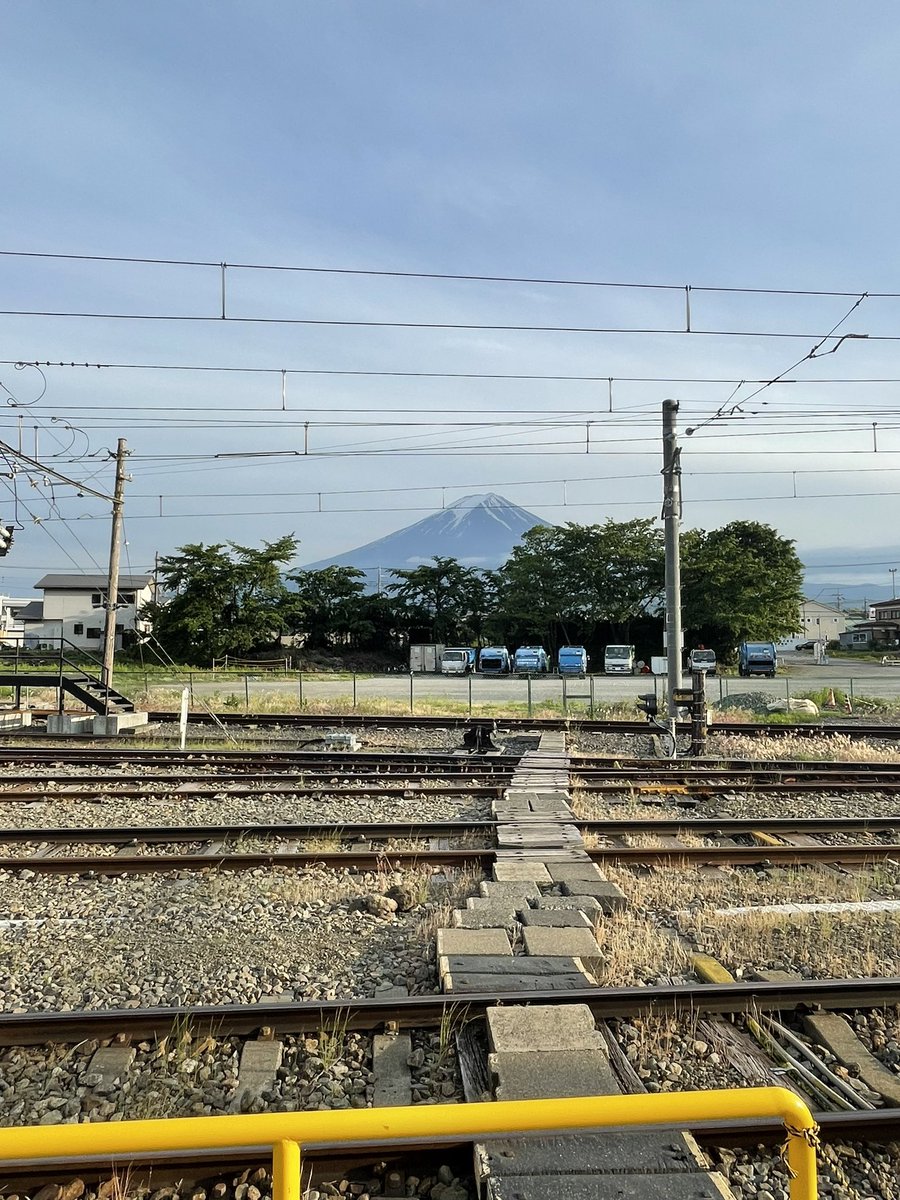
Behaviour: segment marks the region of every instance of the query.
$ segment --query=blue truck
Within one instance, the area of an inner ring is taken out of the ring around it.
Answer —
[[[588,656],[586,650],[583,646],[562,646],[559,650],[557,662],[559,676],[586,678],[588,664]]]
[[[488,675],[510,674],[511,665],[509,651],[504,647],[485,647],[480,650],[478,664],[478,672]]]
[[[776,648],[773,642],[742,642],[739,647],[738,671],[740,676],[747,677],[756,675],[774,677],[777,669],[777,655]]]
[[[549,657],[542,646],[522,646],[515,651],[513,669],[516,674],[546,674],[549,670]]]

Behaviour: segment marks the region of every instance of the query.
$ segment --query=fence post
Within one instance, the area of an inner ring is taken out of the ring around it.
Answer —
[[[528,717],[532,718],[532,679],[531,675],[528,675],[527,680],[527,707]]]
[[[594,718],[595,704],[595,677],[591,674],[589,677],[589,692],[590,716],[592,720]]]
[[[468,714],[471,718],[472,712],[472,676],[470,672],[467,678],[468,678]]]
[[[411,716],[414,712],[414,673],[410,672],[409,704]]]
[[[244,676],[245,694],[245,712],[250,713],[250,698],[249,679],[249,675],[245,674]]]
[[[849,677],[849,696],[851,704],[855,697],[854,694],[854,682],[853,677]]]
[[[302,671],[298,673],[299,708],[302,710],[304,706],[303,687],[303,677]]]
[[[355,712],[357,706],[357,675],[355,671],[352,674],[352,707]]]
[[[718,679],[719,697],[719,701],[723,700],[724,696],[724,681],[722,676],[720,675]]]
[[[786,698],[788,702],[788,712],[790,709],[790,701],[791,697],[790,684],[790,678],[786,676],[785,680],[786,692]]]
[[[567,707],[567,678],[564,674],[561,679],[562,685],[562,706],[563,716],[566,717],[568,712]]]
[[[189,696],[192,707],[194,702],[193,683],[193,674],[192,670],[189,674]]]

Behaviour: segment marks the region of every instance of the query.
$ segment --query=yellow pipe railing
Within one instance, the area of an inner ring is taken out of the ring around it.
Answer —
[[[150,1120],[35,1127],[0,1128],[0,1162],[23,1159],[47,1162],[77,1158],[141,1157],[176,1152],[250,1147],[271,1150],[273,1162],[273,1200],[301,1200],[300,1153],[301,1145],[337,1145],[411,1141],[415,1139],[472,1138],[545,1131],[645,1125],[684,1127],[703,1122],[757,1117],[779,1117],[785,1124],[791,1200],[816,1200],[816,1125],[806,1105],[790,1090],[775,1087],[763,1088],[445,1105]]]

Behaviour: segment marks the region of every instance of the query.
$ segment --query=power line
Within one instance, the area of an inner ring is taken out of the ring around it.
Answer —
[[[389,269],[217,261],[196,259],[183,259],[6,250],[0,250],[1,256],[31,259],[164,266],[197,267],[220,271],[237,270],[418,279],[444,281],[502,283],[616,289],[648,290],[710,293],[821,297],[851,297],[860,295],[861,289],[835,290],[800,288],[769,288],[750,286],[725,286],[633,281],[609,281],[580,278],[517,276],[493,274],[434,272]],[[897,292],[868,292],[874,298],[894,299],[900,297]]]
[[[820,340],[830,335],[821,333],[755,330],[594,326],[405,321],[337,318],[276,317],[186,314],[95,312],[71,310],[0,310],[1,316],[124,321],[167,322],[276,325],[316,327],[435,330],[463,332],[502,332],[669,336]],[[857,334],[853,336],[875,342],[900,342],[900,334]]]
[[[334,516],[381,512],[422,512],[422,506],[374,507],[368,504],[365,508],[248,510],[205,512],[196,512],[129,514],[129,520],[183,520],[187,517],[200,518],[251,518],[279,516]],[[852,498],[900,497],[900,490],[870,492],[807,493],[803,494],[784,493],[762,496],[693,497],[684,499],[684,504],[749,503],[776,501],[841,500]],[[586,501],[536,502],[541,509],[570,509],[581,508],[602,509],[612,507],[658,507],[658,499],[643,500],[639,499],[619,500],[594,499]],[[106,520],[103,514],[86,514],[78,520]],[[56,518],[48,517],[43,520],[68,520],[61,516]]]
[[[426,379],[458,379],[514,381],[579,382],[604,384],[633,383],[707,385],[731,385],[743,383],[751,386],[770,383],[791,384],[798,383],[808,386],[898,384],[900,377],[833,377],[811,380],[789,379],[739,379],[711,376],[641,376],[528,373],[425,371],[395,369],[385,370],[368,369],[237,366],[209,364],[194,364],[56,361],[48,360],[0,360],[0,365],[22,365],[53,368],[142,371],[221,373],[226,374],[256,374],[278,376],[323,376]],[[86,408],[103,408],[109,406],[82,406]],[[335,411],[363,411],[354,409],[340,409]],[[478,411],[490,411],[479,407]]]

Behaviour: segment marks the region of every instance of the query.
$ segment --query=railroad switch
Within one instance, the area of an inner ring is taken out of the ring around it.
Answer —
[[[479,753],[498,752],[502,749],[494,742],[493,736],[497,731],[496,722],[485,723],[480,722],[470,724],[465,730],[463,736],[463,748],[470,753]]]

